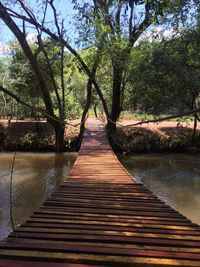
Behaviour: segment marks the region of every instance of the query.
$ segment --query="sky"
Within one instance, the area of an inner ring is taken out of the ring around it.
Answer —
[[[55,0],[55,4],[56,8],[61,14],[64,19],[65,17],[65,23],[67,31],[67,36],[71,37],[71,42],[72,46],[75,46],[75,42],[74,40],[76,36],[75,29],[75,28],[72,23],[72,19],[75,14],[75,10],[73,9],[73,5],[71,0]],[[14,39],[14,37],[10,30],[5,26],[1,20],[0,21],[0,56],[4,56],[6,50],[8,46],[7,43],[12,40]],[[41,0],[23,0],[30,3],[30,6],[34,8],[34,11],[39,9],[38,8],[38,2],[41,2]],[[36,32],[29,28],[28,31],[27,38],[29,41],[33,39],[36,33]],[[149,30],[150,31],[146,31],[142,38],[146,38],[151,40],[152,36],[152,32]],[[52,21],[53,13],[49,10],[48,9],[46,21]],[[164,36],[168,36],[172,35],[173,31],[172,29],[169,29],[165,31]],[[162,27],[158,27],[155,29],[159,32],[158,33],[162,32]],[[80,1],[82,0],[77,0]]]
[[[65,22],[67,30],[68,30],[67,34],[72,40],[72,46],[75,46],[74,42],[75,36],[76,38],[75,28],[72,23],[72,19],[75,14],[75,10],[73,9],[73,5],[71,0],[55,0],[55,4],[56,8],[61,14],[64,19],[65,17]],[[5,54],[8,47],[7,43],[12,40],[14,39],[14,37],[11,31],[1,22],[0,23],[0,56],[2,56]],[[32,30],[34,29],[28,29],[27,39],[30,41],[32,40],[33,42],[36,32]],[[31,4],[29,5],[35,9],[38,9],[37,2],[41,2],[41,0],[37,1],[38,0],[26,0]],[[51,13],[50,8],[47,13],[46,21],[51,21],[53,16],[52,11]]]
[[[75,13],[74,9],[73,11],[73,6],[71,2],[71,0],[56,0],[55,3],[55,5],[57,9],[61,13],[64,18],[65,16],[65,22],[67,26],[69,32],[69,36],[72,36],[74,31],[72,24],[71,25],[72,18]],[[2,56],[6,53],[7,47],[7,43],[12,40],[15,39],[13,34],[12,33],[8,28],[8,27],[4,25],[4,24],[0,19],[0,56]],[[32,28],[31,30],[29,27],[27,36],[28,40],[30,40],[34,37],[35,33]],[[36,8],[37,8],[37,1],[35,0],[29,0],[30,4],[31,7]],[[51,21],[52,19],[52,13],[49,11],[48,10],[46,21]]]

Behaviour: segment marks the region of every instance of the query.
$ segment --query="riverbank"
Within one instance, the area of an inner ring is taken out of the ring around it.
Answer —
[[[194,142],[192,142],[193,126],[193,122],[186,122],[166,121],[158,123],[150,123],[141,125],[133,126],[131,125],[139,122],[136,120],[122,120],[117,128],[116,135],[112,139],[113,149],[117,152],[123,152],[128,154],[141,153],[145,153],[176,152],[200,152],[200,125],[197,126],[196,136]]]
[[[130,125],[140,122],[138,120],[132,119],[130,120],[121,120],[118,125],[116,134],[111,141],[115,152],[123,152],[127,154],[143,153],[180,152],[200,152],[200,126],[198,123],[195,143],[192,143],[193,122],[184,122],[168,121],[157,123],[152,123],[134,126]],[[47,152],[54,151],[54,131],[51,125],[44,121],[18,120],[19,121],[12,120],[9,125],[8,120],[0,120],[0,151],[20,151],[45,151]],[[64,151],[77,151],[77,139],[79,131],[79,127],[78,124],[81,120],[75,120],[71,121],[72,126],[68,124],[65,130],[65,142],[64,140],[65,147]],[[3,134],[4,141],[1,140]],[[73,125],[77,125],[75,128]]]
[[[9,124],[8,120],[0,120],[0,151],[15,151],[13,150],[22,151],[54,151],[54,144],[55,140],[54,131],[51,125],[45,121],[20,120],[12,120]],[[65,130],[64,145],[64,151],[76,151],[77,147],[77,138],[79,131],[79,126],[74,127],[68,124]],[[74,126],[79,123],[79,120],[75,120],[71,122]]]

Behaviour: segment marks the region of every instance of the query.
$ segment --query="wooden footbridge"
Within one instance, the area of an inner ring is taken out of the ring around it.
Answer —
[[[64,267],[107,266],[200,266],[200,227],[192,223],[186,218],[160,200],[140,183],[133,179],[118,161],[109,144],[103,128],[98,121],[88,120],[81,149],[70,175],[42,206],[22,225],[18,227],[15,234],[11,234],[4,241],[0,242],[0,267],[11,266],[17,267],[32,266],[42,267],[47,266]]]

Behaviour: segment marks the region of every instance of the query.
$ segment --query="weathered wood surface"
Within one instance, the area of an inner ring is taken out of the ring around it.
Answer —
[[[17,239],[12,233],[6,240],[0,242],[0,266],[14,266],[19,267],[23,266],[36,267],[52,266],[59,267],[113,266],[200,266],[200,227],[196,225],[164,203],[142,185],[133,179],[118,161],[109,144],[103,128],[98,121],[88,120],[83,142],[78,156],[70,175],[42,206],[39,210],[35,211],[31,217],[16,230]]]

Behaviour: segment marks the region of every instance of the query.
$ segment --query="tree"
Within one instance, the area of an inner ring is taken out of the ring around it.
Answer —
[[[142,43],[133,51],[130,65],[129,76],[129,96],[133,96],[129,101],[127,95],[126,105],[133,107],[139,107],[139,109],[146,112],[150,112],[158,114],[164,112],[169,114],[175,111],[179,113],[198,109],[198,103],[200,91],[200,48],[199,50],[200,33],[199,28],[194,28],[196,29],[185,30],[178,33],[169,40],[155,41],[151,43],[147,41]],[[192,138],[192,142],[195,143],[195,133],[197,124],[198,116],[197,112],[194,112],[194,129]]]
[[[0,2],[0,17],[16,37],[20,45],[30,64],[35,76],[37,80],[39,90],[45,105],[46,112],[48,123],[49,121],[55,130],[56,148],[57,151],[61,151],[63,148],[64,128],[65,110],[65,99],[64,76],[64,49],[63,45],[58,42],[56,44],[57,47],[59,47],[60,59],[60,83],[57,82],[55,76],[51,60],[48,53],[47,54],[48,45],[44,43],[41,30],[36,26],[37,36],[37,49],[33,50],[31,46],[28,42],[26,38],[26,27],[23,19],[23,27],[22,31],[17,23],[11,16],[8,12],[8,8]],[[46,80],[43,73],[40,62],[38,58],[41,53],[45,61],[46,66],[46,70],[49,75],[49,79],[51,80],[52,88],[55,93],[59,113],[60,114],[56,115],[52,98],[50,92],[49,85]],[[34,16],[25,5],[24,1],[16,1],[24,8],[27,13]],[[60,27],[57,22],[56,25],[59,37],[63,35],[62,23]],[[43,19],[45,21],[45,13]],[[55,51],[54,55],[58,53]]]
[[[95,38],[100,39],[99,34],[105,33],[104,51],[110,56],[112,64],[112,101],[111,108],[108,119],[109,121],[109,131],[114,132],[116,127],[115,123],[119,116],[123,105],[123,98],[125,87],[125,79],[126,71],[130,57],[130,54],[136,42],[139,38],[150,26],[168,21],[173,19],[173,22],[181,23],[180,22],[181,17],[184,21],[188,18],[186,15],[188,11],[197,2],[189,1],[141,1],[136,0],[128,1],[112,1],[94,0],[93,4],[89,5],[89,1],[85,1],[81,7],[79,1],[75,1],[73,1],[80,11],[85,19],[84,25],[89,25],[93,30]],[[90,31],[84,30],[87,34]],[[91,14],[93,14],[92,20],[91,18]]]

